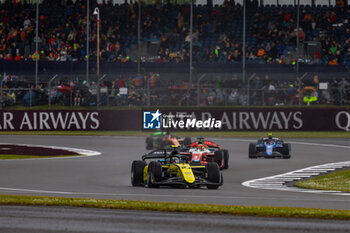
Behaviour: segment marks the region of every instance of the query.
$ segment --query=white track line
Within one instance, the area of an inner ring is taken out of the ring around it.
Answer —
[[[284,140],[285,142],[290,143],[302,145],[318,146],[333,147],[339,148],[350,149],[350,146],[344,145],[330,144],[320,143],[306,142],[294,141]],[[226,141],[243,142],[252,142],[255,140],[253,139],[241,139],[223,138],[209,138],[212,139],[214,141]]]
[[[248,187],[253,188],[274,190],[287,191],[299,192],[329,194],[339,195],[350,196],[350,193],[345,193],[338,191],[330,191],[320,190],[304,189],[296,187],[289,187],[285,184],[292,181],[296,181],[318,175],[327,173],[342,168],[346,167],[350,167],[350,161],[344,161],[346,162],[331,163],[310,167],[278,175],[251,180],[243,182],[242,185]],[[335,147],[335,148],[350,149],[350,146],[342,145],[319,143],[308,142],[290,141],[286,141],[286,142],[294,144],[314,146]],[[232,141],[246,142],[250,142],[253,140],[245,139],[228,139]],[[225,140],[224,138],[214,140]]]
[[[302,192],[309,193],[318,193],[340,195],[346,195],[350,196],[350,193],[345,193],[338,191],[330,191],[320,190],[306,189],[295,187],[290,187],[286,185],[288,182],[295,181],[327,173],[331,171],[335,171],[337,169],[343,168],[350,167],[350,161],[343,162],[331,163],[315,166],[309,167],[302,169],[289,172],[273,176],[266,177],[258,179],[251,180],[243,182],[242,185],[247,187],[260,189],[264,189],[284,191]]]
[[[286,173],[278,175],[252,180],[247,181],[242,183],[243,186],[254,188],[263,189],[270,189],[285,191],[303,192],[312,193],[317,193],[343,195],[350,195],[350,193],[344,193],[337,191],[328,191],[314,190],[302,189],[294,187],[288,187],[283,184],[287,183],[287,182],[299,180],[303,178],[312,176],[318,174],[325,173],[331,171],[333,171],[338,168],[346,167],[350,167],[350,161],[345,161],[347,162],[332,163],[310,167]],[[0,187],[0,190],[7,191],[12,191],[16,192],[20,191],[25,192],[44,193],[61,194],[69,194],[92,195],[104,195],[121,196],[125,195],[136,196],[149,196],[146,194],[128,194],[106,193],[92,193],[70,192],[58,191],[38,190],[24,189],[10,188]],[[39,147],[56,148],[64,149],[87,155],[81,157],[101,155],[100,152],[93,151],[80,149],[63,147],[47,146],[35,145]],[[350,149],[350,146],[337,145],[331,144],[309,143],[303,142],[289,141],[294,144],[298,144],[316,146],[321,146],[343,148]],[[218,141],[223,140],[227,140],[244,142],[248,142],[253,141],[248,139],[235,139],[217,138]],[[149,194],[152,196],[174,196],[172,195],[159,195]],[[62,158],[78,158],[81,156],[75,156],[73,157],[59,157]],[[193,197],[190,195],[183,195],[183,197]],[[46,159],[60,159],[58,158],[43,158]],[[226,196],[221,198],[234,198]],[[209,198],[215,196],[206,196]],[[17,144],[20,145],[29,145],[25,144]],[[7,143],[0,143],[1,144],[9,144]],[[220,198],[216,196],[214,198]],[[178,195],[175,196],[179,197]]]
[[[346,162],[331,163],[320,165],[310,167],[277,175],[246,181],[241,184],[247,187],[260,189],[264,189],[284,191],[302,192],[309,193],[313,193],[328,194],[339,195],[350,196],[350,193],[345,193],[338,191],[330,191],[320,190],[306,189],[295,187],[290,187],[286,186],[287,182],[296,181],[318,175],[325,174],[329,172],[334,171],[341,168],[350,167],[350,161],[344,161]],[[288,141],[290,143],[303,145],[316,146],[333,147],[345,149],[350,149],[350,146],[338,145],[333,144],[315,143],[308,142]]]
[[[56,157],[52,157],[48,158],[42,157],[44,158],[25,159],[20,159],[2,160],[7,162],[11,161],[34,160],[61,159],[81,158],[95,156],[101,155],[101,153],[96,151],[81,149],[77,148],[65,147],[49,146],[45,145],[39,145],[21,144],[1,143],[0,144],[3,145],[17,145],[22,146],[41,147],[53,149],[60,149],[69,151],[83,155],[84,156],[76,156]]]
[[[126,198],[128,197],[160,197],[164,198],[169,197],[174,198],[181,201],[181,198],[192,198],[196,199],[200,198],[209,199],[220,199],[235,200],[239,199],[248,200],[257,200],[257,197],[241,196],[236,196],[228,195],[224,196],[212,195],[203,195],[197,196],[199,195],[165,194],[159,194],[155,193],[149,194],[144,193],[140,194],[136,193],[107,193],[85,192],[64,191],[46,190],[26,189],[12,188],[0,187],[0,193],[7,193],[11,192],[16,193],[26,193],[47,194],[68,195],[91,196],[91,195],[96,196],[110,196]],[[290,200],[307,201],[317,201],[321,202],[324,199],[306,198],[308,197],[303,198],[285,197],[279,197],[279,200],[292,201]],[[258,197],[258,200],[275,200],[277,197]],[[349,202],[350,200],[335,199],[334,202]],[[338,194],[341,195],[341,193]]]

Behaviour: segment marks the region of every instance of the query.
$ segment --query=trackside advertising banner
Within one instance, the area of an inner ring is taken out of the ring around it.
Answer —
[[[262,131],[266,130],[275,131],[281,130],[304,131],[328,131],[341,130],[350,131],[350,109],[346,108],[253,108],[245,109],[196,109],[192,110],[186,109],[154,109],[150,110],[144,109],[142,113],[142,130],[156,129],[171,130],[208,130],[217,131],[221,130],[226,131]]]
[[[195,130],[222,131],[281,131],[285,130],[300,131],[350,131],[350,108],[259,108],[215,109],[170,109],[154,109],[132,110],[104,110],[64,111],[8,111],[4,110],[0,111],[0,131],[27,131],[84,130],[155,130],[160,129],[173,131],[174,130]]]
[[[35,131],[39,130],[43,131],[78,130],[140,130],[140,126],[139,122],[141,122],[140,114],[140,110],[124,110],[108,111],[110,110],[90,111],[4,111],[0,111],[0,130],[5,131]]]

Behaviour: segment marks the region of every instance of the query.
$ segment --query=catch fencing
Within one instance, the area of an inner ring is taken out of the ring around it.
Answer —
[[[40,77],[39,85],[35,87],[33,82],[29,82],[30,78],[26,76],[7,75],[1,84],[0,91],[0,99],[1,107],[5,109],[14,105],[23,105],[27,107],[39,105],[46,105],[49,110],[55,105],[64,106],[83,106],[88,107],[111,106],[196,106],[200,107],[211,106],[282,106],[323,105],[345,105],[350,104],[350,87],[348,79],[349,73],[343,72],[328,73],[310,72],[302,73],[300,78],[296,78],[294,73],[277,73],[265,72],[247,73],[244,83],[241,73],[195,73],[195,78],[191,83],[186,74],[165,73],[165,74],[151,72],[146,74],[136,74],[128,76],[103,74],[99,79],[95,78],[87,83],[85,75],[44,75]]]

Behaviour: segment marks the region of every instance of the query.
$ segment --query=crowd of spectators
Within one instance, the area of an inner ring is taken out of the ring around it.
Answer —
[[[49,86],[47,82],[39,83],[36,87],[33,82],[23,81],[15,75],[8,75],[1,77],[2,83],[1,106],[23,105],[28,106],[47,104],[50,98],[51,104],[71,106],[96,106],[99,96],[100,105],[119,106],[146,106],[148,103],[153,106],[168,105],[198,105],[202,106],[215,105],[267,105],[271,106],[280,105],[299,105],[299,79],[283,81],[266,76],[256,75],[249,83],[244,83],[237,74],[233,74],[230,78],[217,76],[202,80],[199,87],[194,85],[189,89],[189,83],[183,80],[171,79],[161,79],[159,75],[152,72],[146,75],[137,74],[133,77],[120,76],[98,83],[94,81],[88,82],[78,77],[62,78]],[[347,78],[322,80],[316,75],[309,75],[301,81],[301,102],[306,105],[313,104],[333,104],[337,105],[350,103],[350,84]],[[320,86],[320,81],[327,86]]]
[[[0,60],[33,60],[38,56],[40,60],[61,61],[78,61],[96,58],[96,18],[92,13],[94,7],[99,6],[101,18],[101,46],[100,56],[103,61],[124,62],[135,61],[129,56],[137,43],[138,4],[131,0],[127,3],[114,5],[110,2],[99,4],[95,1],[90,1],[89,54],[87,54],[86,41],[87,30],[86,1],[79,0],[75,1],[69,0],[58,1],[54,0],[44,0],[40,3],[39,20],[39,49],[37,54],[35,50],[35,35],[36,9],[34,5],[25,1],[6,0],[0,3]],[[298,33],[303,52],[300,61],[322,64],[345,64],[350,63],[350,31],[349,6],[314,7],[302,6],[300,14],[300,30],[297,34],[296,6],[258,6],[258,0],[249,0],[247,8],[247,42],[245,50],[247,62],[256,63],[275,63],[292,64],[295,60],[296,37]],[[233,0],[225,0],[221,6],[199,5],[194,7],[193,24],[193,58],[195,62],[224,62],[241,63],[243,54],[242,43],[242,7]],[[141,16],[141,39],[149,44],[155,41],[159,46],[156,62],[187,62],[190,56],[189,5],[175,5],[168,2],[163,4],[158,0],[154,5],[147,5],[143,3]],[[309,52],[306,41],[318,42],[321,46]]]

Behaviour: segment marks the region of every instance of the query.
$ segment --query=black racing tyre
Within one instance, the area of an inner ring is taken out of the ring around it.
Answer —
[[[254,159],[252,158],[257,158],[256,153],[256,144],[254,143],[250,143],[249,146],[249,158]]]
[[[143,186],[144,184],[144,178],[143,180],[144,170],[145,166],[147,165],[145,161],[140,160],[136,160],[132,162],[131,171],[131,180],[132,186]]]
[[[147,137],[146,140],[146,149],[149,150],[153,149],[153,138],[151,137]]]
[[[157,188],[160,186],[158,185],[153,183],[156,182],[160,182],[162,177],[162,166],[159,162],[153,161],[149,163],[148,169],[147,180],[147,184],[149,188]]]
[[[184,140],[184,146],[190,145],[192,142],[190,137],[186,137]]]
[[[283,146],[282,158],[285,159],[290,159],[291,157],[291,144],[289,143],[284,143]]]
[[[160,138],[157,138],[157,148],[159,149],[163,149],[165,145],[165,144],[162,137],[158,137]]]
[[[290,157],[291,153],[291,144],[289,143],[284,143],[283,146],[283,153],[282,151],[283,155],[289,155]]]
[[[219,150],[217,151],[215,151],[214,154],[214,161],[212,161],[218,164],[220,169],[224,168],[223,167],[223,166],[221,167],[223,160],[223,151]]]
[[[223,151],[224,160],[224,164],[223,168],[226,169],[230,168],[229,167],[229,163],[228,165],[229,161],[229,153],[227,149],[223,149],[222,151]]]
[[[212,184],[207,186],[208,189],[217,189],[221,183],[221,176],[220,169],[217,163],[209,162],[206,164],[207,180],[210,182],[216,183],[219,185]]]

